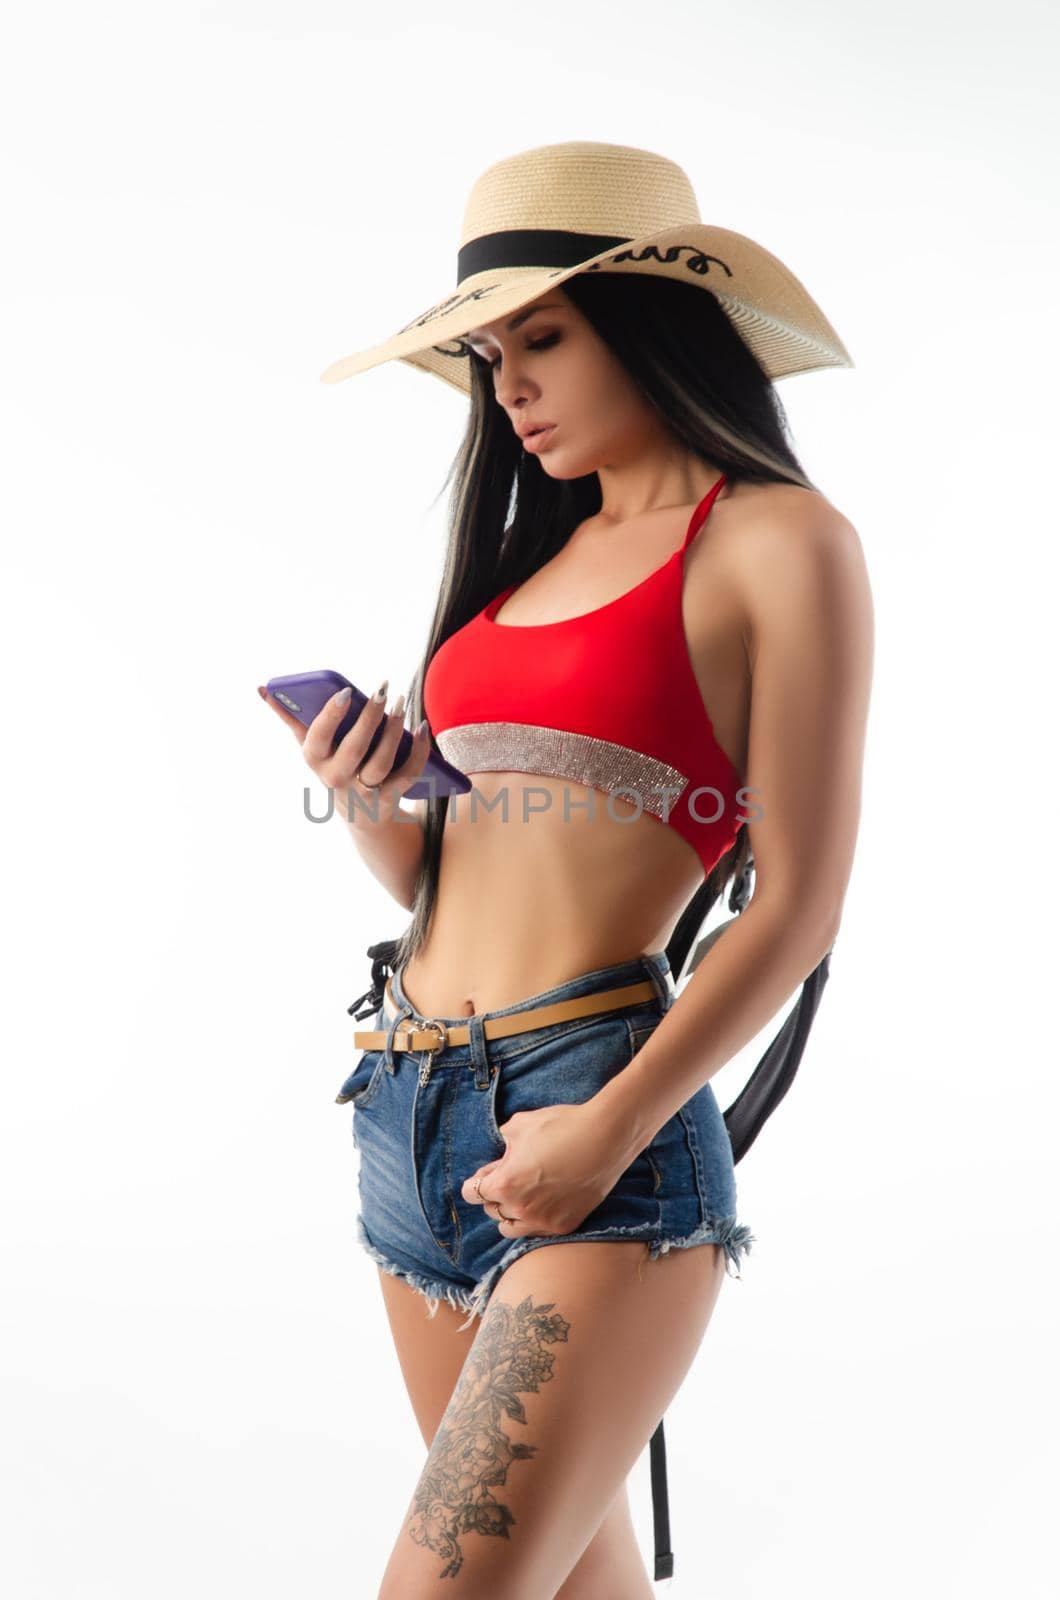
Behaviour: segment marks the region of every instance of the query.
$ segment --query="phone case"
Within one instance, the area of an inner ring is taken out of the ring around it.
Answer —
[[[340,689],[349,686],[352,691],[349,708],[338,726],[332,746],[333,751],[355,722],[369,697],[340,673],[331,669],[319,670],[268,679],[266,689],[300,722],[307,728],[330,698]],[[452,793],[466,793],[472,788],[470,779],[441,755],[432,743],[423,772],[419,778],[403,792],[403,798],[415,799],[435,797]],[[399,741],[391,772],[408,758],[412,748],[412,733],[404,728]],[[384,719],[379,725],[366,751],[365,761],[376,747],[386,725]]]

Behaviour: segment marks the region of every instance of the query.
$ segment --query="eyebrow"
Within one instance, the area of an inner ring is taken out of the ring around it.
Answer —
[[[516,314],[506,325],[506,331],[513,332],[537,312],[552,309],[563,309],[560,302],[546,302],[541,304],[532,306]],[[469,333],[464,336],[471,342],[479,341],[492,336]]]

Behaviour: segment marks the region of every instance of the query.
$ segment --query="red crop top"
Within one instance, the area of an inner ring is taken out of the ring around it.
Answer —
[[[726,480],[724,473],[694,510],[683,545],[646,579],[610,603],[578,616],[539,625],[498,624],[495,614],[518,585],[508,587],[439,647],[430,661],[424,684],[424,705],[431,731],[441,754],[463,772],[504,771],[546,774],[620,795],[680,833],[699,855],[705,876],[731,846],[744,819],[737,796],[743,780],[718,743],[689,658],[681,608],[684,554]]]

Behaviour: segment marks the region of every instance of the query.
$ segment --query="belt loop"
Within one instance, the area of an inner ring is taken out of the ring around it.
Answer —
[[[475,1071],[474,1085],[477,1090],[489,1089],[490,1079],[490,1071],[487,1043],[484,1032],[484,1024],[481,1016],[476,1014],[467,1019],[471,1052],[471,1064]]]
[[[673,1000],[673,996],[668,977],[670,971],[668,959],[664,952],[643,955],[642,959],[659,1000],[664,1013],[669,1010]]]
[[[407,1006],[399,1009],[391,1023],[388,1032],[387,1041],[384,1052],[386,1069],[392,1076],[395,1072],[397,1064],[394,1059],[392,1051],[394,1036],[397,1029],[403,1022],[413,1015],[414,1007]]]

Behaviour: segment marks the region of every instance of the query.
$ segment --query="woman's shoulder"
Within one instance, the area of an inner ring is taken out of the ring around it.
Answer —
[[[719,521],[718,554],[741,589],[749,597],[764,586],[772,587],[828,570],[828,566],[862,558],[860,539],[854,525],[821,491],[789,483],[743,483],[737,484]]]
[[[806,627],[840,627],[866,619],[872,611],[866,560],[860,537],[852,522],[822,492],[791,484],[742,485],[730,504],[722,557],[751,635],[790,625],[796,634]]]
[[[832,537],[842,537],[840,530],[844,527],[853,530],[849,520],[820,490],[786,482],[757,483],[739,481],[726,499],[726,525],[740,542],[790,539],[791,534],[813,537],[815,530],[821,530],[817,537],[828,537],[828,530],[832,530]]]
[[[825,614],[840,626],[844,618],[863,617],[868,600],[868,577],[860,537],[850,520],[820,491],[788,483],[754,483],[743,481],[718,500],[705,527],[710,539],[693,541],[687,582],[692,614],[714,619],[723,611],[727,625],[748,640],[789,625],[797,632]]]

